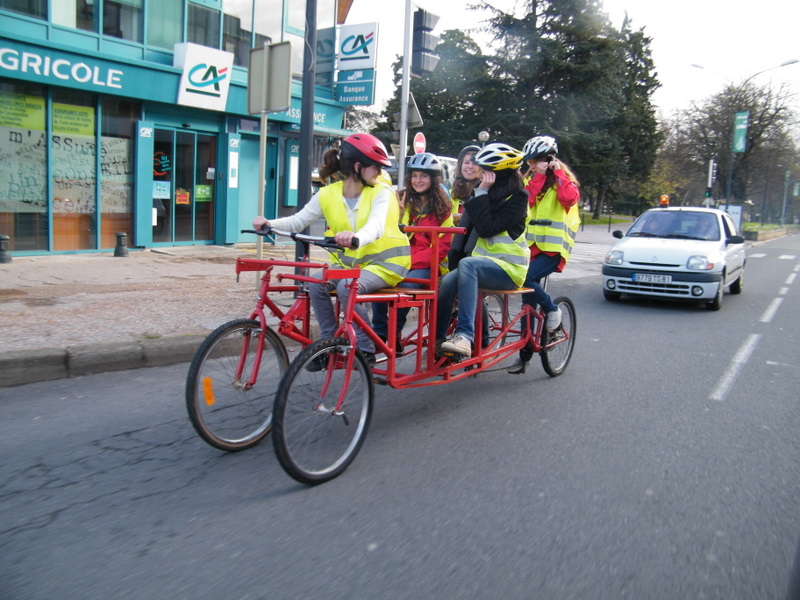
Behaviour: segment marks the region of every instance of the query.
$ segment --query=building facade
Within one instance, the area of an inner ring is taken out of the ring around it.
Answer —
[[[297,203],[301,93],[305,2],[291,0],[0,0],[0,234],[8,236],[12,255],[114,250],[118,232],[125,232],[132,248],[192,244],[229,244],[253,239],[240,233],[258,212],[260,118],[247,112],[247,67],[250,48],[291,40],[294,76],[290,110],[269,115],[264,213],[268,218],[292,213]],[[332,73],[318,74],[314,115],[314,165],[318,164],[325,149],[348,132],[342,129],[345,105],[333,100]],[[318,0],[318,27],[333,28],[336,22],[336,0]]]

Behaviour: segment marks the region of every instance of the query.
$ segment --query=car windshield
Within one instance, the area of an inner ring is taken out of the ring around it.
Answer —
[[[720,232],[716,214],[690,211],[649,211],[638,218],[626,234],[633,237],[653,237],[704,240],[720,240]]]

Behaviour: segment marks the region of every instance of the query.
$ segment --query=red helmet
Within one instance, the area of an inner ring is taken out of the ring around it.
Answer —
[[[364,133],[357,133],[349,136],[343,139],[341,153],[344,158],[356,160],[361,162],[372,163],[387,167],[391,166],[391,162],[385,147],[381,141],[373,135]]]

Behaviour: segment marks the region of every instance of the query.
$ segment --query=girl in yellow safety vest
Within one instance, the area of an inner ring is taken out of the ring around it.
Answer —
[[[445,275],[441,281],[438,295],[437,340],[443,339],[448,329],[456,294],[459,300],[457,325],[453,335],[441,343],[441,350],[470,356],[475,333],[474,324],[480,288],[503,290],[517,289],[523,282],[527,272],[529,253],[525,237],[525,220],[528,207],[527,195],[522,188],[522,179],[519,169],[522,162],[522,153],[506,144],[492,143],[487,145],[475,155],[474,160],[481,169],[481,182],[464,205],[465,213],[477,233],[477,241],[470,255],[461,259],[456,269]]]
[[[536,136],[527,141],[523,149],[524,159],[528,163],[530,176],[526,178],[526,190],[529,195],[529,208],[528,219],[546,219],[551,221],[550,225],[528,225],[526,235],[530,249],[531,259],[523,287],[534,289],[532,293],[522,295],[523,302],[532,306],[540,305],[546,313],[546,330],[551,333],[561,325],[561,311],[539,284],[540,280],[551,273],[562,271],[568,259],[573,246],[580,221],[578,206],[580,195],[577,179],[567,165],[556,158],[558,150],[556,140],[549,136]]]
[[[361,267],[358,294],[367,294],[386,287],[393,287],[405,277],[410,267],[410,251],[408,237],[399,230],[399,206],[393,190],[379,180],[382,168],[392,165],[383,143],[372,135],[360,133],[346,137],[342,142],[340,151],[334,148],[327,151],[319,171],[321,180],[341,179],[320,189],[300,211],[290,216],[269,220],[260,215],[253,220],[253,227],[258,230],[268,227],[296,232],[301,231],[321,217],[325,218],[328,228],[325,235],[332,236],[337,244],[348,249],[338,252],[332,259],[334,268]],[[330,296],[331,290],[336,289],[341,303],[347,302],[349,280],[335,280],[309,285],[309,295],[323,338],[334,336],[338,323]],[[374,363],[375,345],[362,330],[356,329],[358,346],[370,363]],[[359,302],[355,310],[369,324],[369,317],[365,305]],[[358,247],[351,250],[352,238],[358,238]],[[324,362],[311,367],[318,369],[324,368]]]

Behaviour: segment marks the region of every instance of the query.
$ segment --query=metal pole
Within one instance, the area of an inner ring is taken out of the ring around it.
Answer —
[[[300,126],[298,184],[298,210],[302,209],[308,202],[311,196],[311,188],[313,144],[314,112],[316,69],[317,21],[317,0],[306,0],[306,22],[302,85],[301,124]],[[298,242],[295,249],[295,260],[300,260],[304,254],[304,249],[302,243]]]
[[[268,114],[265,107],[261,112],[260,132],[259,143],[259,171],[260,175],[259,182],[258,210],[257,214],[265,216],[266,171],[267,137]],[[257,236],[256,258],[261,259],[263,255],[263,236]],[[260,279],[261,273],[256,272],[256,282],[258,286]],[[269,52],[266,48],[264,52]]]
[[[412,49],[411,48],[411,33],[413,16],[412,13],[412,0],[406,0],[405,13],[405,24],[403,54],[403,67],[401,93],[399,144],[400,148],[398,158],[398,190],[402,190],[404,183],[407,141],[408,119],[408,106],[410,87],[410,70]]]
[[[731,200],[732,190],[732,180],[734,169],[733,167],[734,163],[734,155],[733,148],[731,145],[729,171],[728,176],[726,196],[725,205],[725,211],[728,211],[728,206]]]

